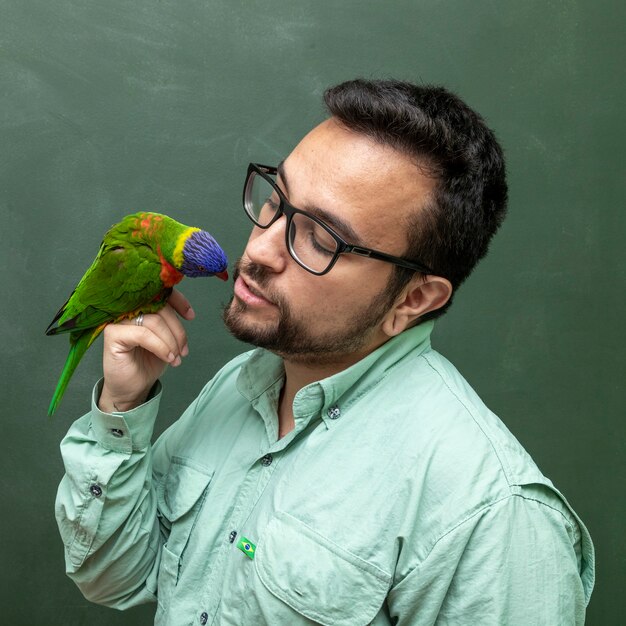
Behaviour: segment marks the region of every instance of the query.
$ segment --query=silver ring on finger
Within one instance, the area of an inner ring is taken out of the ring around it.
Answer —
[[[135,318],[134,322],[136,326],[142,326],[143,324],[144,317],[143,313],[141,313]]]

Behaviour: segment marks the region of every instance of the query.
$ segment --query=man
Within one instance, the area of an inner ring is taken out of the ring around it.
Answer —
[[[234,297],[223,313],[226,326],[237,337],[258,347],[226,364],[183,415],[153,446],[149,443],[162,389],[157,380],[167,362],[177,366],[187,353],[186,335],[177,315],[192,319],[191,305],[176,291],[164,311],[105,329],[104,378],[95,389],[92,411],[74,424],[61,446],[67,471],[58,492],[57,515],[66,550],[67,571],[88,599],[121,609],[155,599],[159,624],[484,625],[581,624],[593,584],[593,549],[587,531],[561,495],[449,362],[429,347],[433,320],[449,306],[452,295],[483,255],[503,216],[507,197],[502,150],[480,117],[447,90],[391,81],[352,81],[328,90],[324,97],[331,116],[309,133],[277,168],[251,164],[245,183],[244,208],[255,226],[235,273]]]

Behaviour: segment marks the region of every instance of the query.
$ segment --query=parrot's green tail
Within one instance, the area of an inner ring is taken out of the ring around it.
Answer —
[[[58,407],[72,375],[86,351],[102,330],[105,325],[79,332],[71,333],[70,338],[70,350],[68,355],[62,372],[48,409],[48,416],[51,417]]]

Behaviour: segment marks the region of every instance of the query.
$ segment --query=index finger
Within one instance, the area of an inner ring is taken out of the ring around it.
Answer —
[[[190,320],[194,319],[195,313],[190,303],[182,293],[176,289],[173,289],[168,301],[172,307],[179,315],[185,319]]]

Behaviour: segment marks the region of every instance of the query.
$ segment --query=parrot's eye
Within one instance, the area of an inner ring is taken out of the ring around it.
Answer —
[[[199,271],[204,272],[206,271],[206,268],[204,266],[200,265],[198,265],[197,268]]]

